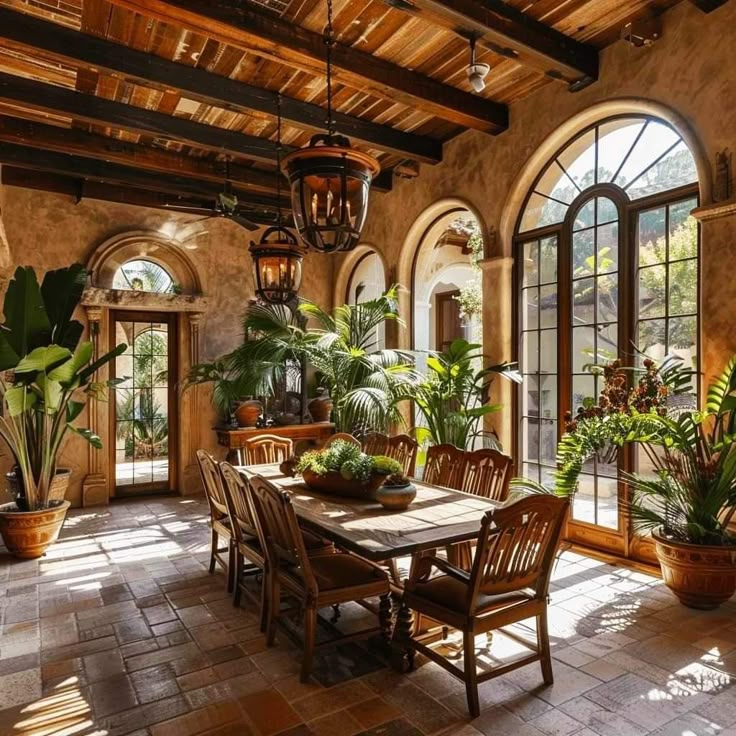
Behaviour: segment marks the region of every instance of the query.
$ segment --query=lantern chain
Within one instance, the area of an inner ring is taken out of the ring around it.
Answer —
[[[336,132],[336,123],[333,116],[332,105],[332,50],[335,44],[333,29],[333,5],[332,0],[327,0],[327,23],[324,30],[324,41],[326,48],[326,73],[327,95],[327,118],[325,122],[329,135],[334,136]]]
[[[281,196],[281,179],[282,175],[281,168],[282,142],[281,138],[282,116],[282,96],[280,92],[277,93],[277,131],[276,154],[277,192],[277,225],[281,226],[283,221],[282,217]]]

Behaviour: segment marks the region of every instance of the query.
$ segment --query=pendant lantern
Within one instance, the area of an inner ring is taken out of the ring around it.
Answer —
[[[296,300],[301,283],[302,273],[302,263],[304,252],[293,233],[282,224],[280,179],[281,127],[281,95],[277,100],[277,191],[278,207],[277,224],[266,229],[258,243],[251,242],[250,252],[253,259],[254,275],[257,296],[263,301],[273,304],[286,304]]]
[[[358,243],[366,217],[371,183],[380,170],[379,162],[368,154],[352,149],[348,138],[337,134],[332,112],[331,55],[334,44],[332,21],[332,0],[327,0],[327,24],[324,35],[327,63],[327,133],[313,136],[308,145],[285,156],[281,165],[290,182],[292,207],[296,227],[301,239],[306,246],[321,252],[347,251],[353,249]]]

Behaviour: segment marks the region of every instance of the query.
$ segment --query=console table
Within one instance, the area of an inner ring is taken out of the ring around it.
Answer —
[[[242,449],[246,440],[265,435],[272,435],[290,438],[295,444],[300,441],[311,440],[322,443],[328,439],[334,432],[334,423],[323,422],[261,428],[242,428],[234,429],[216,428],[218,444],[228,448],[227,461],[237,465],[243,465]]]

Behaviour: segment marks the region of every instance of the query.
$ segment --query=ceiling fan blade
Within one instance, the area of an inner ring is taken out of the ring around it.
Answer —
[[[230,219],[242,227],[252,232],[257,230],[261,227],[252,220],[245,216],[238,213],[234,213],[229,216],[229,220]]]
[[[163,204],[163,208],[175,210],[180,212],[200,214],[209,216],[213,216],[213,208],[190,206],[174,204]]]

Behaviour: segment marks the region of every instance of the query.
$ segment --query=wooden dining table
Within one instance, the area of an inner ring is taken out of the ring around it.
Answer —
[[[283,475],[278,465],[251,465],[237,468],[247,479],[259,475],[290,494],[293,506],[302,526],[332,541],[337,546],[375,562],[384,562],[475,539],[485,513],[501,506],[499,502],[458,491],[413,480],[417,490],[416,498],[408,508],[400,511],[384,509],[377,501],[320,493],[308,488],[301,478]],[[413,614],[403,603],[399,608],[395,621],[391,663],[396,669],[405,670],[411,663],[410,651],[407,645],[413,627]]]

